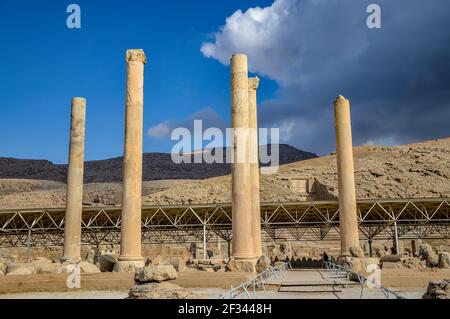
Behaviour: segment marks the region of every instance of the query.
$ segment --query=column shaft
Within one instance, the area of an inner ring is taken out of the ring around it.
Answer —
[[[83,186],[84,154],[85,125],[86,105],[86,100],[83,98],[76,97],[72,99],[71,120],[70,137],[69,158],[67,180],[67,190],[66,207],[64,229],[64,251],[62,260],[69,260],[76,261],[80,259],[81,227],[82,208],[83,196]]]
[[[125,142],[124,148],[123,171],[123,201],[121,225],[121,247],[119,261],[134,262],[140,262],[144,259],[141,256],[141,200],[142,178],[142,150],[143,128],[143,96],[144,74],[144,66],[146,59],[144,52],[141,50],[128,50],[126,58],[127,64],[126,97]]]
[[[250,164],[251,186],[251,207],[253,218],[253,227],[252,231],[253,235],[254,247],[255,256],[259,258],[262,254],[261,239],[261,229],[260,196],[259,156],[258,130],[257,115],[257,91],[259,84],[259,79],[256,77],[249,79],[249,117],[250,139]]]
[[[357,212],[354,173],[353,154],[351,125],[350,108],[350,102],[342,96],[338,96],[334,102],[335,129],[336,133],[336,148],[338,179],[339,203],[340,233],[341,239],[341,256],[348,256],[352,255],[361,256],[362,252],[359,243],[359,236],[357,218]]]
[[[249,154],[249,139],[248,135],[249,117],[249,105],[248,100],[249,96],[248,87],[248,71],[247,56],[243,54],[237,54],[232,56],[231,61],[231,104],[232,112],[231,116],[232,128],[234,129],[233,140],[232,186],[232,230],[233,234],[232,257],[235,259],[254,259],[253,230],[253,220],[251,204],[251,192]]]

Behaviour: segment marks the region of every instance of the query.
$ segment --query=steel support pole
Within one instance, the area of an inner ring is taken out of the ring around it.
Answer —
[[[396,254],[400,254],[399,244],[398,233],[397,225],[397,221],[395,219],[394,224],[394,233],[395,239],[394,237],[395,242]]]
[[[31,229],[28,229],[27,246],[27,263],[31,262],[30,261],[30,255],[31,239]]]
[[[206,259],[207,254],[206,253],[206,223],[204,223],[203,226],[203,259]]]

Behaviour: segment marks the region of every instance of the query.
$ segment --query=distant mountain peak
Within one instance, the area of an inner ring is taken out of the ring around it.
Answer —
[[[155,180],[178,179],[203,179],[230,174],[231,170],[230,164],[224,163],[215,163],[211,164],[203,163],[185,163],[177,164],[173,162],[170,153],[143,153],[143,181]],[[67,165],[58,165],[46,160],[37,160],[6,158],[0,158],[0,179],[25,179],[48,180],[62,182],[66,182]],[[90,161],[85,162],[85,169],[84,178],[86,183],[118,182],[122,181],[122,156],[110,159]],[[287,144],[279,144],[279,164],[281,165],[299,161],[318,157],[316,154],[299,150],[294,147]],[[268,144],[268,152],[270,153],[274,145]],[[189,153],[193,155],[196,153]]]

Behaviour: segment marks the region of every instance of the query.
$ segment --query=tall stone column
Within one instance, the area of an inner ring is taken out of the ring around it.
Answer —
[[[357,219],[357,211],[354,172],[352,138],[350,108],[350,101],[340,95],[335,99],[334,104],[335,127],[336,135],[336,150],[338,177],[339,207],[341,247],[341,256],[346,257],[344,256],[362,257],[363,253],[359,243],[359,235]]]
[[[120,255],[118,261],[115,266],[115,271],[134,271],[135,267],[140,267],[144,266],[144,260],[141,254],[141,200],[142,178],[142,150],[143,128],[143,97],[144,75],[144,65],[146,62],[146,57],[143,50],[128,50],[126,54],[127,71],[126,90],[125,137],[123,168],[123,196],[121,220],[121,240]]]
[[[255,255],[258,259],[262,255],[261,238],[260,188],[259,165],[259,151],[258,134],[257,111],[257,91],[259,84],[259,77],[249,78],[249,112],[250,144],[250,165],[251,187],[251,203],[253,218],[253,230],[252,230],[254,242],[254,249]]]
[[[84,153],[85,128],[86,100],[80,97],[74,97],[72,100],[70,138],[69,156],[67,184],[66,209],[64,227],[64,251],[61,260],[75,262],[80,261],[81,227],[83,192]]]
[[[253,260],[255,256],[253,240],[253,221],[250,171],[249,154],[249,136],[248,132],[249,122],[249,89],[247,56],[243,54],[234,54],[231,59],[231,106],[232,110],[231,119],[231,125],[234,130],[233,139],[232,187],[232,258],[235,260]]]

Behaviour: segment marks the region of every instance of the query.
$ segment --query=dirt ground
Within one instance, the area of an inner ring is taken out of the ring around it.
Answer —
[[[40,292],[68,292],[73,290],[66,287],[67,274],[40,274],[38,275],[13,275],[0,277],[0,294]],[[225,273],[205,272],[180,272],[176,280],[170,282],[186,288],[216,288],[229,289],[232,285],[236,286],[248,279],[251,275],[247,273],[235,273],[229,272]],[[101,290],[108,291],[128,291],[134,283],[134,274],[130,273],[98,273],[96,274],[81,274],[81,286],[80,291],[97,291]]]
[[[132,273],[100,273],[96,274],[81,274],[81,288],[76,290],[67,288],[66,283],[67,274],[25,275],[4,276],[0,277],[0,299],[28,299],[32,298],[43,299],[55,298],[62,299],[124,299],[134,282]],[[381,275],[381,281],[383,286],[402,292],[409,298],[420,298],[427,286],[430,280],[450,278],[450,269],[426,270],[396,269],[384,269]],[[206,298],[216,298],[222,293],[228,290],[231,286],[235,286],[247,280],[251,275],[246,273],[182,272],[173,283],[192,290]],[[278,293],[274,289],[269,289],[270,298],[334,298],[334,295],[317,295],[309,296],[292,293]],[[350,289],[341,297],[350,298],[358,295],[359,288],[354,288],[355,292]],[[370,291],[367,297],[382,298],[382,294]],[[311,272],[315,274],[318,270],[300,272],[293,272],[289,275]]]
[[[381,284],[386,287],[399,287],[422,288],[426,288],[430,280],[445,279],[450,279],[450,269],[423,270],[403,269],[382,269],[381,276]]]

